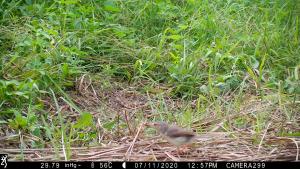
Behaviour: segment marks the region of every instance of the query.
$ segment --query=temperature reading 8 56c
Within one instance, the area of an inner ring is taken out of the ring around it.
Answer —
[[[113,166],[112,167],[112,162],[100,162],[100,168],[112,168]]]

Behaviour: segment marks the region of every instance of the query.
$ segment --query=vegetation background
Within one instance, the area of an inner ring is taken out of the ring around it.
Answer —
[[[267,135],[281,137],[300,136],[299,128],[300,114],[300,0],[214,0],[72,0],[56,0],[52,1],[36,0],[1,0],[0,5],[0,128],[1,151],[11,151],[15,160],[29,159],[24,150],[53,148],[56,152],[52,159],[74,159],[73,147],[111,146],[112,142],[123,145],[125,136],[135,136],[140,123],[147,121],[165,121],[189,128],[193,128],[197,133],[205,133],[209,131],[229,132],[251,132],[250,144],[262,146],[262,135]],[[154,136],[154,130],[148,127],[142,137],[148,138]],[[61,149],[65,150],[63,157],[58,156]]]

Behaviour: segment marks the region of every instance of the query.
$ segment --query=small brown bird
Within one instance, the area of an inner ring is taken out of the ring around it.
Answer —
[[[176,146],[178,151],[179,146],[192,142],[196,135],[194,132],[185,130],[185,129],[179,127],[174,125],[170,126],[167,123],[163,122],[152,123],[156,127],[163,137],[165,137],[168,141],[170,143]]]

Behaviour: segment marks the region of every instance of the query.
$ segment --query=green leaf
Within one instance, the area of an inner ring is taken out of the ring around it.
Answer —
[[[67,77],[68,76],[70,71],[69,66],[67,63],[64,63],[62,66],[62,71],[63,75],[62,73],[63,77]]]
[[[12,128],[17,129],[24,129],[27,125],[27,118],[22,116],[19,112],[15,112],[15,119],[13,120],[8,120],[10,121],[9,124]]]
[[[93,118],[91,114],[89,113],[82,113],[76,124],[75,123],[74,128],[82,129],[88,127],[92,126],[93,124]]]
[[[294,71],[295,79],[298,80],[299,80],[299,75],[300,65],[296,66]]]
[[[80,1],[78,0],[63,0],[59,1],[60,3],[68,5],[75,4],[76,4]]]
[[[108,0],[104,2],[104,10],[112,12],[119,12],[120,10],[115,4],[112,0]]]
[[[37,117],[35,113],[33,112],[29,112],[31,113],[28,113],[27,117],[27,121],[29,124],[33,124],[37,121]]]
[[[16,125],[17,123],[20,128],[25,128],[27,125],[27,119],[20,114],[17,114],[16,119],[15,117]]]
[[[168,35],[168,39],[177,40],[179,40],[183,37],[179,35],[170,35],[169,37]]]
[[[114,121],[110,121],[103,124],[103,128],[104,128],[110,131],[111,130],[113,129],[115,125],[115,121],[113,120]]]
[[[3,124],[7,124],[7,121],[3,120],[0,120],[0,125]]]
[[[295,137],[300,137],[300,132],[292,132],[290,133],[282,133],[282,136],[286,136]]]
[[[187,125],[190,125],[192,121],[193,114],[191,110],[189,109],[187,109],[183,114],[182,119],[183,123]]]
[[[17,91],[15,92],[13,92],[13,94],[24,97],[24,98],[29,99],[29,95],[28,97],[27,94],[23,92]]]
[[[32,132],[33,135],[39,137],[41,137],[41,131],[39,127],[36,127]]]

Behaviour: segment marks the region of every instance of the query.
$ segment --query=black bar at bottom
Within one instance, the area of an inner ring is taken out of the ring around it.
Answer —
[[[46,162],[7,162],[6,168],[9,169],[42,169],[107,169],[122,169],[126,168],[135,169],[156,169],[160,168],[169,169],[179,169],[183,168],[194,169],[231,169],[242,168],[246,169],[251,168],[260,169],[283,168],[296,169],[300,168],[300,162],[233,162],[216,162],[212,161],[200,162],[165,162],[167,161],[161,162],[104,162],[106,161],[100,162],[78,162],[74,161],[66,162],[57,162],[50,161]],[[3,166],[1,162],[0,169],[4,168],[4,164]]]
[[[104,162],[106,161],[100,162],[78,162],[74,161],[64,162],[60,162],[50,161],[46,162],[42,161],[44,162],[8,162],[6,168],[9,169],[99,169],[103,168],[104,169],[106,168],[111,169],[111,168],[116,169],[123,169],[122,165],[124,163],[122,162]],[[4,167],[0,166],[0,169]]]
[[[300,167],[300,161],[298,162],[253,162],[249,161],[243,162],[224,162],[204,161],[202,162],[126,162],[126,168],[137,169],[155,169],[159,168],[172,169],[179,169],[183,168],[192,169],[235,169],[239,168],[248,169],[248,168],[252,169],[271,169],[279,167],[277,168],[299,169]]]

